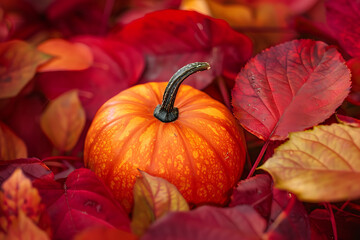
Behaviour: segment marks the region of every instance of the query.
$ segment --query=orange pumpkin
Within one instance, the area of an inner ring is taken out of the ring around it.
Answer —
[[[87,134],[84,152],[85,165],[91,169],[112,189],[115,196],[129,212],[133,203],[133,186],[140,169],[152,175],[164,178],[176,186],[188,202],[196,205],[208,203],[223,204],[228,200],[230,191],[240,178],[245,160],[245,150],[241,131],[232,114],[224,105],[198,90],[186,85],[179,86],[183,80],[194,72],[205,70],[209,68],[208,63],[192,63],[182,68],[170,79],[169,84],[163,83],[149,83],[135,86],[124,91],[107,101],[98,111]]]

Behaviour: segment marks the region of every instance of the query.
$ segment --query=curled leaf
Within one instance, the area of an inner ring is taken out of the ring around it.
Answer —
[[[56,148],[62,151],[68,151],[72,149],[76,144],[85,125],[85,112],[82,106],[78,96],[78,92],[76,90],[72,90],[63,94],[57,98],[50,102],[48,106],[42,115],[40,120],[40,124],[43,131],[52,142]]]
[[[268,49],[249,61],[239,74],[232,93],[234,113],[243,127],[261,139],[285,140],[290,132],[300,131],[319,123],[330,117],[341,104],[350,91],[350,72],[338,51],[322,42],[309,40],[294,40]]]
[[[0,122],[0,161],[3,160],[9,160],[28,157],[27,156],[27,149],[25,144],[22,139],[21,139],[7,126],[4,123]]]
[[[317,126],[312,130],[290,134],[290,140],[285,143],[276,149],[274,155],[269,159],[260,168],[269,172],[273,177],[277,187],[295,193],[300,200],[312,202],[339,201],[355,199],[360,197],[360,185],[356,184],[360,179],[360,128],[353,128],[349,126],[340,124],[333,124],[329,126]]]
[[[131,224],[133,232],[138,235],[142,235],[144,233],[151,223],[172,211],[188,211],[189,207],[186,201],[174,185],[162,178],[152,176],[140,170],[141,177],[137,179],[134,188],[134,202],[133,219]]]
[[[38,71],[41,72],[53,71],[72,70],[83,70],[88,68],[92,65],[93,61],[93,56],[91,51],[89,47],[82,43],[70,42],[66,40],[62,39],[50,39],[40,44],[37,48],[40,51],[55,57],[39,67]]]
[[[4,43],[0,43],[0,64],[1,62],[0,71],[0,98],[5,98],[12,97],[16,96],[27,83],[32,79],[36,72],[36,68],[50,59],[51,57],[37,50],[32,46],[24,41],[16,40],[12,40]]]

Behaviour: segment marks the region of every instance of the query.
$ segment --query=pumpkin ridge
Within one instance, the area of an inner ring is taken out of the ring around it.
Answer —
[[[184,147],[185,153],[187,156],[188,164],[190,171],[190,172],[194,173],[189,175],[191,176],[192,185],[194,186],[193,189],[197,189],[197,184],[198,186],[196,179],[197,174],[196,173],[196,165],[195,167],[192,161],[190,161],[194,158],[190,155],[190,150],[188,146],[187,141],[185,141],[186,138],[181,130],[179,125],[178,124],[174,124],[175,128],[178,133],[179,139]],[[196,197],[196,193],[193,191],[192,190],[191,197],[192,195],[191,199],[195,199],[193,198]]]
[[[105,105],[100,109],[103,111],[111,107],[113,107],[120,104],[121,104],[138,105],[144,108],[148,107],[142,103],[134,101],[127,99],[120,99],[122,100],[113,101],[110,103]],[[139,113],[141,113],[140,111]]]
[[[133,113],[128,113],[123,115],[117,116],[117,117],[112,119],[108,122],[99,128],[96,129],[96,132],[94,136],[93,137],[94,140],[93,141],[89,146],[88,149],[93,149],[93,147],[101,133],[104,133],[102,132],[106,130],[105,129],[110,127],[111,130],[112,125],[116,124],[117,122],[118,121],[122,119],[123,117],[127,117],[129,115],[133,115]],[[95,129],[91,128],[90,128],[88,132],[92,131]],[[103,112],[101,111],[97,112],[99,113]],[[86,162],[85,163],[86,166],[88,161]]]
[[[208,141],[206,137],[199,131],[191,126],[192,125],[187,122],[183,121],[182,124],[187,125],[185,126],[193,131],[200,137],[204,140],[213,151],[217,157],[220,161],[222,167],[224,171],[225,176],[227,176],[226,173],[230,172],[229,169],[230,167],[225,163],[223,158],[222,156],[213,144],[212,142]],[[227,177],[225,177],[227,185],[231,186],[230,182],[230,179]]]
[[[236,122],[235,123],[228,121],[230,122],[225,121],[224,119],[220,119],[213,117],[201,112],[195,112],[197,113],[191,112],[191,117],[195,117],[204,119],[206,120],[211,119],[211,120],[219,125],[220,125],[225,128],[228,133],[229,131],[229,133],[233,139],[238,139],[239,137],[234,134],[235,131],[231,129],[227,123],[235,124],[239,124]],[[187,118],[183,118],[182,121],[186,121]],[[188,114],[190,114],[189,110],[187,113]],[[219,123],[221,122],[222,124]],[[190,124],[189,122],[188,124]]]
[[[155,140],[152,150],[153,150],[151,156],[149,164],[149,168],[151,169],[153,165],[155,160],[157,160],[154,158],[156,151],[157,153],[158,147],[158,142],[157,144],[159,137],[159,132],[161,132],[160,129],[161,128],[162,130],[163,126],[163,125],[158,123],[157,121],[159,121],[158,119],[154,119],[155,121],[157,131],[155,135]]]
[[[154,89],[154,85],[153,87],[152,84],[145,84],[145,85],[148,90],[156,100],[156,101],[154,100],[152,101],[156,103],[154,107],[154,109],[152,109],[152,113],[153,111],[157,105],[162,103],[162,96],[157,93]],[[157,87],[159,91],[159,93],[164,92],[165,90],[166,85],[156,84]],[[145,102],[149,101],[147,99],[143,101]]]
[[[152,120],[151,120],[146,124],[145,124],[139,128],[134,128],[132,132],[122,141],[124,141],[124,145],[121,148],[116,154],[116,157],[113,159],[113,164],[111,169],[115,169],[117,166],[114,165],[119,163],[118,161],[114,161],[116,159],[120,159],[120,156],[122,156],[123,151],[129,149],[128,147],[132,141],[137,140],[138,140],[138,135],[142,133],[142,130],[147,128],[156,122]],[[118,172],[116,171],[112,171],[110,175],[109,173],[106,178],[106,182],[110,182],[109,179],[113,179],[113,178]],[[127,162],[121,161],[120,166],[121,166]]]

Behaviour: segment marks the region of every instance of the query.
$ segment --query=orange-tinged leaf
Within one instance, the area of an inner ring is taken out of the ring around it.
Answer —
[[[3,160],[9,160],[21,158],[26,158],[27,156],[27,149],[25,144],[22,139],[21,139],[7,126],[4,123],[0,122],[0,161]]]
[[[17,40],[12,40],[4,43],[0,43],[0,99],[3,98],[13,97],[17,95],[26,84],[32,79],[36,72],[37,67],[42,64],[49,60],[52,57],[37,50],[31,45],[23,41]]]
[[[71,70],[83,70],[88,68],[92,65],[93,61],[93,56],[91,51],[87,45],[80,43],[73,43],[63,39],[50,39],[40,44],[37,48],[40,51],[55,57],[52,60],[40,66],[38,70],[40,72],[56,71]]]
[[[203,14],[211,16],[211,13],[208,5],[208,1],[206,0],[182,0],[179,8],[183,10],[191,10],[196,11]]]
[[[277,187],[295,193],[300,200],[312,202],[335,201],[339,201],[355,199],[360,197],[360,186],[358,183],[360,179],[360,128],[354,128],[346,125],[338,124],[334,124],[327,126],[318,126],[311,130],[300,132],[290,134],[290,140],[277,148],[273,156],[264,163],[260,168],[269,172],[273,177]]]
[[[18,168],[13,173],[2,185],[0,195],[0,209],[5,214],[1,218],[0,222],[3,229],[7,229],[7,227],[19,217],[19,212],[22,212],[26,215],[33,221],[36,223],[39,221],[41,210],[41,199],[37,189],[32,187],[31,181],[23,174],[22,170]],[[4,218],[7,220],[4,223]]]
[[[140,170],[141,176],[136,181],[134,188],[134,204],[133,217],[131,225],[133,232],[138,235],[142,235],[150,225],[154,221],[164,216],[168,213],[174,211],[188,211],[189,207],[186,201],[174,185],[162,178],[152,176]]]
[[[71,90],[61,95],[57,98],[51,101],[41,116],[40,123],[41,127],[43,131],[52,142],[56,148],[62,151],[68,151],[72,149],[76,144],[85,125],[86,118],[85,113],[76,90]]]
[[[14,223],[9,228],[7,233],[4,237],[5,240],[50,240],[50,238],[46,233],[46,232],[39,228],[30,218],[26,216],[24,212],[20,211],[18,217]]]

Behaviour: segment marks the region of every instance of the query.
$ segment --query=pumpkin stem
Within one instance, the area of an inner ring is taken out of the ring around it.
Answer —
[[[163,122],[171,122],[175,121],[178,117],[179,113],[178,108],[174,107],[174,103],[176,98],[176,95],[181,84],[187,77],[199,71],[203,71],[209,69],[210,65],[205,62],[196,62],[187,65],[178,70],[171,78],[165,90],[163,97],[162,103],[157,106],[154,111],[154,116],[158,119]]]

